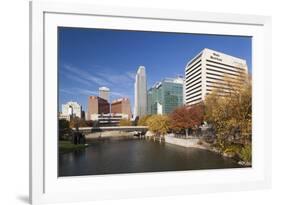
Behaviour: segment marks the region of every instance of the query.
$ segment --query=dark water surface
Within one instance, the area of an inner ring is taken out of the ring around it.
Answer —
[[[130,139],[132,140],[119,140],[103,141],[92,144],[84,150],[77,151],[63,154],[59,154],[59,176],[72,176],[87,175],[108,174],[127,173],[150,172],[169,171],[190,170],[207,169],[230,168],[235,168],[240,167],[239,165],[230,159],[221,156],[210,151],[194,148],[186,148],[175,145],[144,140]]]

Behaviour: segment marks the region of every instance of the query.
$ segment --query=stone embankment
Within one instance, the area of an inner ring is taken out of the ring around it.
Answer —
[[[179,138],[175,137],[174,134],[168,134],[163,138],[165,138],[165,142],[172,144],[181,146],[186,147],[196,148],[203,149],[211,150],[211,147],[206,143],[200,142],[202,141],[198,138],[191,138],[191,137],[187,139]]]
[[[185,138],[178,138],[173,134],[167,134],[163,137],[165,138],[165,142],[168,143],[172,144],[189,148],[196,148],[208,150],[216,153],[228,158],[234,159],[238,164],[243,166],[247,167],[251,166],[251,163],[242,161],[237,161],[237,159],[235,160],[235,156],[235,155],[232,154],[222,153],[217,149],[214,147],[213,147],[208,143],[204,142],[204,140],[199,140],[201,139],[193,137]]]

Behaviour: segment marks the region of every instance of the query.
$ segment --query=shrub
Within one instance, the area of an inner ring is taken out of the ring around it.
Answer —
[[[252,149],[251,145],[245,145],[242,149],[240,155],[243,161],[246,162],[251,162],[252,160]]]
[[[224,153],[234,153],[239,155],[241,152],[242,147],[241,146],[240,144],[233,144],[225,146]]]
[[[119,125],[120,126],[131,126],[131,121],[127,119],[121,119]]]

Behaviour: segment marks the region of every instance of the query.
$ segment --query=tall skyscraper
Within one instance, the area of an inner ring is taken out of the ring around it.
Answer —
[[[168,114],[172,112],[176,107],[183,105],[183,79],[182,77],[179,77],[175,78],[167,78],[161,81],[162,82],[157,82],[153,87],[148,90],[148,105],[147,110],[148,114]]]
[[[147,114],[147,83],[145,67],[144,66],[140,66],[137,71],[135,79],[135,98],[134,113],[134,117],[141,117]]]
[[[104,99],[108,101],[109,103],[109,99],[110,89],[106,87],[100,87],[99,90],[99,97]]]
[[[206,95],[207,95],[215,89],[219,88],[223,88],[225,93],[230,91],[224,79],[225,76],[232,80],[233,82],[237,83],[241,80],[240,76],[248,72],[247,64],[245,60],[222,53],[209,49],[205,48],[198,54],[194,58],[189,61],[185,69],[185,75],[184,90],[185,88],[184,97],[184,103],[189,105],[198,103],[204,100]]]

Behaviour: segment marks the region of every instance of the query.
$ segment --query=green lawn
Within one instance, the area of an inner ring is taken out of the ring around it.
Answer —
[[[76,150],[80,150],[86,148],[87,146],[88,145],[81,144],[77,144],[77,145],[70,143],[72,142],[66,141],[59,141],[59,151],[60,153],[71,152]]]

